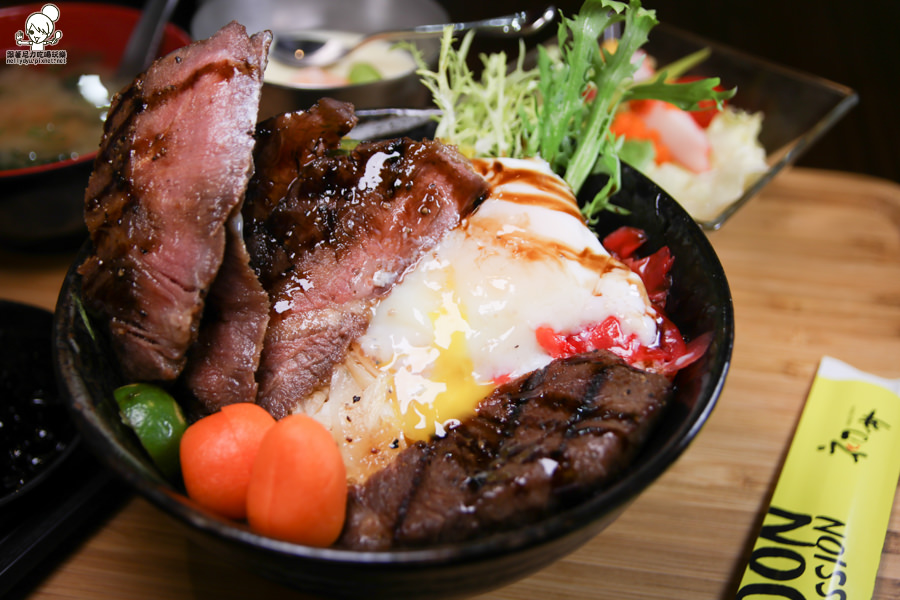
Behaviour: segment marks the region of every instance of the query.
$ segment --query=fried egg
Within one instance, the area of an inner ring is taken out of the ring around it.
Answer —
[[[474,413],[476,405],[498,385],[547,365],[553,359],[537,340],[536,329],[547,326],[558,332],[578,332],[615,315],[624,332],[648,347],[656,342],[658,316],[639,277],[607,252],[583,220],[571,190],[542,160],[476,159],[473,166],[492,184],[488,198],[462,223],[443,237],[374,309],[368,330],[356,343],[347,362],[336,370],[327,401],[319,411],[343,445],[367,438],[356,450],[346,450],[368,466],[360,466],[359,479],[410,441],[426,440]]]

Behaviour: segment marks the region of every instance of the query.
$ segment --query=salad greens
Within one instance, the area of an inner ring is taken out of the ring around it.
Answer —
[[[429,71],[417,54],[422,82],[431,92],[435,103],[443,111],[438,121],[435,137],[457,146],[466,154],[487,157],[509,156],[513,157],[534,156],[534,149],[524,147],[529,137],[528,126],[537,121],[539,73],[535,70],[524,70],[524,44],[520,42],[519,58],[512,70],[508,70],[507,57],[503,52],[481,56],[483,67],[481,79],[477,81],[467,65],[467,58],[473,35],[472,31],[462,39],[458,49],[453,47],[454,31],[448,27],[443,33],[437,71]]]
[[[618,210],[609,199],[621,187],[620,152],[623,142],[608,130],[619,105],[627,100],[654,99],[670,102],[685,110],[697,110],[701,101],[713,100],[718,109],[736,90],[716,91],[718,77],[678,84],[671,81],[705,57],[699,52],[662,69],[645,81],[634,80],[644,58],[639,51],[658,22],[654,11],[642,8],[640,0],[587,0],[573,18],[562,17],[557,36],[558,47],[538,46],[537,67],[524,68],[524,44],[520,43],[519,58],[511,69],[503,52],[481,56],[483,71],[477,80],[466,64],[473,33],[469,32],[455,48],[452,29],[445,30],[436,71],[429,70],[420,57],[418,73],[440,111],[435,137],[455,146],[470,156],[527,158],[541,157],[566,181],[576,195],[590,174],[601,173],[610,177],[603,189],[581,209],[587,221],[594,222],[603,210]],[[614,49],[598,43],[602,33],[612,27],[622,28]]]

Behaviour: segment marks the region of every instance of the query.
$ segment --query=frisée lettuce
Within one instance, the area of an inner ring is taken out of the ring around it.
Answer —
[[[647,81],[634,80],[643,59],[639,49],[645,44],[652,28],[658,24],[654,11],[642,8],[640,0],[586,0],[577,14],[570,18],[561,15],[556,47],[538,46],[537,66],[527,69],[524,65],[524,44],[520,43],[518,59],[511,69],[503,52],[480,56],[483,70],[477,79],[466,64],[473,33],[469,32],[456,46],[452,28],[444,31],[437,68],[433,72],[419,59],[419,77],[432,93],[435,104],[441,111],[434,137],[457,147],[466,154],[483,157],[542,158],[578,194],[586,179],[595,172],[610,176],[607,183],[583,209],[584,217],[592,223],[603,210],[618,210],[609,200],[621,185],[620,154],[623,140],[610,133],[610,125],[620,102],[641,99],[663,100],[686,110],[695,110],[701,102],[713,100],[719,110],[723,101],[733,96],[735,90],[717,91],[718,77],[677,84],[671,81],[704,56],[698,53],[659,70]],[[603,32],[617,25],[622,31],[613,51],[598,42]]]

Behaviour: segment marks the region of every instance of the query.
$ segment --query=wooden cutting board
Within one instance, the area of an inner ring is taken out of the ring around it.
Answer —
[[[795,168],[782,175],[711,238],[725,268],[734,298],[737,329],[733,363],[723,394],[707,425],[681,458],[611,526],[578,551],[529,578],[486,595],[479,600],[609,599],[672,600],[725,599],[733,597],[818,363],[826,354],[883,377],[900,378],[900,185],[864,176]],[[305,597],[214,560],[189,541],[184,527],[136,497],[57,562],[48,564],[41,579],[24,593],[30,599],[241,599],[250,598],[295,599]],[[52,308],[69,257],[8,255],[0,253],[0,296]],[[895,501],[873,598],[884,600],[900,597],[900,501]]]

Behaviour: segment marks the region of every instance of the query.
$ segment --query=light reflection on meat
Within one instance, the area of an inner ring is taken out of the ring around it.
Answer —
[[[401,139],[358,144],[350,153],[337,152],[339,137],[355,124],[352,107],[325,99],[302,115],[278,117],[272,122],[261,124],[257,153],[290,170],[286,173],[261,164],[249,188],[245,208],[251,253],[274,306],[266,334],[257,379],[260,385],[257,401],[278,418],[287,414],[304,398],[329,381],[334,365],[342,361],[351,343],[367,329],[373,303],[390,292],[393,285],[416,260],[477,205],[488,189],[485,180],[453,149],[436,142]]]
[[[244,27],[232,22],[210,39],[187,46],[154,63],[147,72],[114,98],[85,198],[85,216],[95,251],[80,267],[86,302],[90,310],[105,315],[126,379],[174,381],[185,365],[187,349],[196,339],[205,296],[224,258],[225,222],[240,203],[252,171],[253,134],[270,36],[267,32],[248,37]]]

